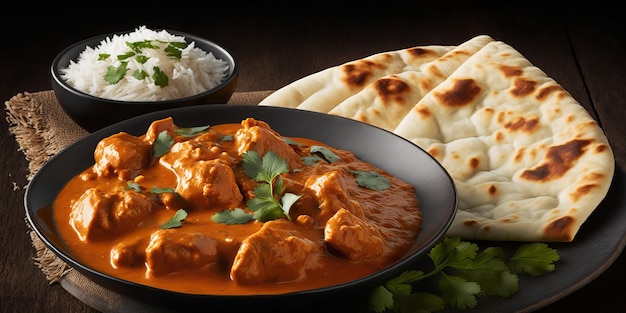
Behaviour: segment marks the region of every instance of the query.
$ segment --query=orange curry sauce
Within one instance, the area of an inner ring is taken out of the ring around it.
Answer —
[[[144,136],[133,136],[122,132],[103,139],[94,152],[95,164],[71,180],[62,190],[53,203],[54,220],[61,237],[78,261],[98,271],[121,279],[172,291],[195,294],[230,295],[276,294],[324,287],[357,279],[380,269],[401,257],[413,244],[421,225],[421,212],[412,186],[357,158],[349,151],[339,150],[306,138],[284,138],[264,122],[249,118],[239,123],[216,125],[201,133],[188,137],[179,134],[172,118],[154,121]],[[242,168],[242,154],[250,149],[262,156],[271,151],[287,162],[290,171],[280,175],[285,192],[300,196],[289,212],[290,216],[263,222],[256,220],[243,224],[218,223],[211,219],[217,212],[239,208],[247,210],[246,202],[255,196],[254,189],[259,183],[246,175]],[[383,190],[368,189],[357,185],[355,171],[373,172],[386,177],[391,186]],[[308,166],[303,157],[312,157],[311,147],[324,146],[341,159],[331,163],[325,157]],[[165,155],[153,156],[154,143],[161,132],[167,133],[175,142]],[[179,227],[161,228],[181,208],[188,214]],[[152,192],[153,186],[170,192]]]

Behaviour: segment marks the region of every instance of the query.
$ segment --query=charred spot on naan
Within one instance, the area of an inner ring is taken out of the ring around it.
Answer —
[[[411,87],[404,81],[400,79],[395,75],[391,75],[391,76],[379,79],[374,82],[374,87],[378,94],[380,98],[386,102],[388,102],[384,100],[394,100],[394,104],[405,104],[405,99],[403,95],[412,91]]]
[[[570,216],[564,216],[560,218],[551,222],[545,227],[543,232],[546,239],[554,241],[569,242],[573,240],[573,235],[571,235],[576,233],[574,229],[576,227],[574,218]]]
[[[482,89],[475,80],[470,78],[464,79],[458,79],[453,82],[452,88],[446,91],[442,92],[433,92],[434,97],[441,103],[448,106],[453,107],[461,107],[469,104],[475,101],[482,91]]]
[[[536,81],[528,79],[522,78],[516,78],[514,82],[514,86],[511,88],[510,93],[515,97],[523,97],[533,93],[536,87],[537,83]]]
[[[540,122],[538,117],[528,118],[521,116],[519,116],[510,121],[509,121],[504,124],[504,128],[512,132],[519,131],[528,133],[532,133],[540,127]]]
[[[502,73],[505,77],[510,77],[521,76],[523,72],[523,70],[522,69],[518,67],[505,65],[501,65],[499,68]]]
[[[374,62],[367,60],[361,60],[342,65],[342,69],[345,75],[344,82],[349,88],[359,89],[364,87],[370,80],[374,75],[373,70],[375,68],[384,69],[385,66],[383,64]]]
[[[438,53],[432,50],[419,47],[415,47],[413,48],[407,49],[406,52],[411,56],[417,59],[429,59],[434,58],[438,56]]]
[[[540,101],[544,101],[552,94],[556,92],[564,92],[564,90],[561,86],[555,85],[549,85],[547,86],[541,87],[538,91],[535,96],[536,99]]]
[[[521,173],[520,177],[527,180],[535,182],[546,182],[560,178],[568,171],[573,168],[573,163],[586,153],[586,147],[591,144],[591,140],[581,139],[575,139],[563,144],[550,147],[545,156],[545,161],[541,164],[532,169],[525,170]]]

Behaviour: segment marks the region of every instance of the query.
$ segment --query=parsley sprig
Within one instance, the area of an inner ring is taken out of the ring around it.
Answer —
[[[533,276],[539,276],[553,271],[555,267],[554,262],[559,261],[559,256],[555,249],[549,248],[545,243],[532,243],[524,244],[517,248],[513,256],[507,260],[504,250],[499,247],[488,247],[482,250],[474,243],[463,241],[457,237],[446,237],[429,251],[428,256],[433,262],[434,269],[427,273],[421,270],[412,270],[406,271],[386,283],[375,288],[371,293],[369,305],[371,311],[382,312],[389,310],[393,312],[418,312],[423,313],[440,311],[448,307],[461,310],[475,308],[479,297],[493,296],[508,297],[516,293],[519,288],[519,280],[517,274],[524,273]],[[413,292],[412,285],[425,279],[438,276],[439,295],[422,292]]]
[[[281,158],[273,152],[269,151],[262,157],[256,152],[251,150],[246,152],[242,155],[242,167],[245,174],[259,183],[254,189],[254,197],[246,202],[247,208],[254,213],[246,218],[244,209],[224,210],[215,214],[212,218],[216,223],[237,224],[246,223],[252,220],[256,220],[264,222],[285,217],[291,221],[289,213],[292,206],[303,195],[297,195],[290,193],[285,193],[280,175],[289,172],[287,161]]]
[[[104,77],[105,81],[112,85],[116,84],[124,78],[128,70],[128,59],[134,57],[141,66],[150,58],[143,53],[143,49],[158,49],[161,47],[154,43],[167,44],[163,50],[168,57],[178,60],[182,58],[182,51],[189,45],[185,42],[168,42],[157,40],[144,40],[133,42],[125,42],[126,46],[131,50],[116,56],[117,60],[122,61],[117,67],[112,66],[108,66]],[[162,71],[159,66],[152,66],[153,73],[152,77],[156,86],[163,88],[169,84],[169,79],[166,73]],[[140,80],[147,78],[149,74],[143,69],[137,69],[131,75]],[[98,60],[107,60],[111,55],[103,53],[98,55]]]

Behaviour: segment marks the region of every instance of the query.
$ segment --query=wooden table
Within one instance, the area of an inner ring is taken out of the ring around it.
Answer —
[[[241,70],[237,91],[274,90],[304,76],[332,66],[380,52],[427,44],[457,45],[479,34],[486,34],[510,44],[569,91],[600,123],[610,140],[620,171],[626,169],[626,133],[623,122],[626,115],[626,40],[622,31],[626,29],[619,9],[594,1],[593,5],[562,7],[552,1],[526,2],[511,6],[477,1],[448,6],[433,4],[417,8],[403,7],[370,8],[370,11],[332,11],[329,7],[280,12],[270,7],[244,9],[230,7],[225,15],[212,8],[191,8],[176,16],[171,12],[151,12],[136,14],[111,7],[101,12],[87,11],[75,16],[68,15],[65,8],[45,10],[46,18],[35,19],[30,7],[3,13],[2,29],[5,33],[0,54],[0,98],[7,100],[17,93],[50,90],[49,66],[53,58],[63,47],[96,34],[131,29],[143,24],[151,28],[168,28],[189,32],[209,38],[229,48],[240,62]],[[49,285],[42,273],[33,262],[34,253],[24,220],[23,197],[28,174],[27,161],[9,131],[7,122],[3,117],[0,121],[0,170],[2,174],[0,208],[3,221],[0,231],[0,307],[2,312],[94,312],[91,308],[72,296],[57,284]],[[538,311],[542,312],[573,311],[626,312],[626,255],[608,261],[610,266],[597,277],[577,290],[569,290]],[[377,5],[395,5],[380,1]]]

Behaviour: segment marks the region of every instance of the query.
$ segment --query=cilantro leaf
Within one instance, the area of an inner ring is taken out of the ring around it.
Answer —
[[[554,264],[559,258],[558,253],[554,250],[541,243],[530,243],[519,246],[507,264],[507,255],[502,247],[488,247],[481,250],[476,243],[463,241],[458,237],[445,237],[429,251],[428,256],[435,266],[428,274],[420,270],[412,270],[406,271],[382,285],[375,288],[370,295],[369,307],[371,311],[382,312],[387,309],[396,312],[433,312],[442,310],[446,307],[462,310],[478,307],[478,298],[489,296],[499,296],[505,298],[517,293],[519,288],[519,277],[515,274],[524,272],[532,276],[540,275],[550,272],[554,269]],[[425,293],[412,291],[413,285],[429,277],[438,275],[438,294]]]
[[[204,132],[208,130],[210,128],[209,124],[204,126],[200,126],[188,128],[179,128],[174,131],[179,135],[187,137],[191,137]]]
[[[138,192],[140,192],[142,191],[139,184],[133,181],[127,181],[127,187],[125,189],[127,190],[132,189]]]
[[[271,184],[276,176],[289,171],[287,162],[271,151],[266,152],[262,159],[256,151],[246,151],[242,157],[244,174],[257,181],[267,182]]]
[[[311,146],[310,151],[312,153],[319,153],[323,155],[324,159],[326,159],[329,163],[333,163],[341,160],[342,159],[333,152],[326,147],[322,146]]]
[[[128,62],[121,62],[119,66],[118,67],[108,66],[107,69],[104,79],[110,84],[117,84],[125,75],[127,71],[127,66]]]
[[[133,73],[133,77],[139,80],[142,80],[148,77],[148,73],[143,70],[135,70]]]
[[[152,76],[156,85],[162,88],[167,86],[169,81],[167,76],[158,66],[154,66],[153,69],[154,72]]]
[[[148,61],[149,57],[144,55],[137,55],[135,58],[140,64],[144,64]]]
[[[232,210],[226,209],[215,214],[210,218],[217,223],[228,224],[228,225],[239,224],[245,224],[255,219],[254,217],[241,208],[236,208]]]
[[[154,187],[150,189],[150,192],[155,194],[168,193],[176,193],[175,189],[174,189],[170,187],[166,188]]]
[[[130,51],[123,54],[118,55],[117,58],[119,60],[125,60],[132,57],[136,55],[134,52]]]
[[[188,215],[186,211],[182,209],[178,209],[175,213],[168,221],[160,226],[160,228],[165,229],[181,227],[182,225],[182,221],[186,219],[187,215]]]
[[[307,156],[301,157],[301,159],[305,165],[310,166],[317,162],[319,162],[323,160],[325,160],[317,155],[310,155],[312,156]]]
[[[154,143],[153,148],[153,155],[156,159],[167,153],[174,143],[174,140],[165,129],[158,134],[157,138]]]
[[[182,52],[180,48],[177,46],[181,44],[181,43],[170,42],[168,45],[164,50],[169,57],[176,59],[180,59],[182,55]],[[182,43],[183,44],[186,46],[186,43]]]
[[[551,249],[544,243],[530,243],[520,246],[512,257],[509,266],[513,273],[520,273],[524,272],[532,276],[538,276],[547,273],[552,272],[555,268],[554,262],[558,261],[560,257],[555,249]]]
[[[362,171],[358,170],[354,170],[350,172],[356,176],[357,184],[361,187],[370,189],[378,191],[382,191],[387,189],[391,186],[391,182],[384,176],[376,172]]]
[[[466,281],[466,280],[460,277],[449,275],[442,271],[439,283],[439,287],[442,291],[443,297],[446,303],[455,309],[459,309],[463,310],[475,307],[477,303],[476,296],[481,290],[480,285],[475,282]]]

